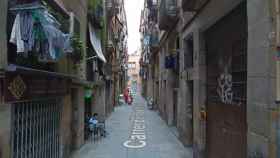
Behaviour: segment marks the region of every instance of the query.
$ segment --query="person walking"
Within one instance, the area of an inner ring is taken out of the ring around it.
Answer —
[[[128,104],[129,98],[129,89],[127,87],[124,91],[124,98],[126,103]]]

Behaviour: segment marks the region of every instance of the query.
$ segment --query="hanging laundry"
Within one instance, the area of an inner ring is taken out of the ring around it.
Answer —
[[[15,19],[12,30],[10,40],[10,42],[16,45],[17,47],[17,53],[21,53],[24,52],[24,42],[21,37],[21,33],[20,20],[20,15],[18,14]]]
[[[33,27],[34,23],[33,22],[32,13],[29,11],[23,11],[19,13],[20,17],[20,23],[21,39],[23,40],[24,44],[24,51],[26,55],[28,51],[29,52],[32,51],[32,48],[34,44],[34,40],[32,32],[33,32]]]
[[[48,53],[41,53],[40,60],[40,61],[45,62],[49,62],[56,61],[63,56],[63,53],[68,52],[72,52],[73,50],[71,46],[70,36],[69,34],[65,34],[58,29],[58,25],[59,27],[60,25],[54,17],[45,10],[43,11],[37,11],[38,17],[41,24],[43,28],[48,44]]]
[[[51,59],[49,60],[56,60],[61,57],[64,49],[64,38],[63,33],[52,25],[44,25],[43,27],[46,34],[47,40],[48,38],[49,48],[49,52],[47,57]]]
[[[33,37],[35,41],[34,44],[34,48],[35,52],[39,52],[41,54],[47,54],[49,46],[48,45],[48,41],[44,30],[42,25],[40,21],[40,16],[37,11],[36,13],[35,10],[32,15],[34,22],[33,30],[32,35],[33,33],[32,37]]]
[[[73,52],[71,45],[70,34],[64,34],[59,28],[61,25],[44,7],[39,4],[31,6],[29,5],[20,5],[11,10],[18,12],[17,13],[16,17],[12,31],[10,42],[17,45],[17,52],[20,53],[25,52],[26,55],[29,52],[35,53],[38,57],[39,61],[44,62],[55,62],[59,60],[64,54],[64,53]]]
[[[64,37],[64,53],[72,53],[74,51],[72,45],[71,39],[71,35],[69,34],[65,34],[63,35]]]

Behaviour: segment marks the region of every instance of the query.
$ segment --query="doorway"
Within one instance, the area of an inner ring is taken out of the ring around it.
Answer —
[[[207,65],[207,103],[206,110],[207,108],[206,142],[207,158],[247,158],[247,144],[246,105],[247,70],[247,25],[246,4],[245,2],[241,4],[228,15],[222,19],[220,21],[205,32],[207,55],[206,59]]]
[[[78,101],[78,90],[76,88],[72,88],[71,91],[71,95],[72,111],[72,115],[71,128],[71,132],[72,136],[71,138],[72,144],[71,142],[72,148],[71,146],[71,151],[74,151],[77,147],[78,133],[79,116]]]

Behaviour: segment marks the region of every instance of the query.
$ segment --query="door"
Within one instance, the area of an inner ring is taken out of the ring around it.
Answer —
[[[246,136],[247,132],[246,117],[246,93],[247,71],[247,28],[246,3],[243,3],[235,9],[229,14],[212,27],[205,32],[206,45],[207,51],[207,126],[206,131],[207,152],[208,158],[246,158],[247,140]]]
[[[78,132],[79,128],[79,111],[78,107],[79,109],[78,98],[78,90],[74,88],[72,88],[71,91],[71,97],[72,109],[72,113],[71,130],[71,135],[72,133],[71,142],[72,140],[71,147],[72,145],[71,150],[72,151],[74,151],[77,147]]]
[[[156,91],[155,89],[156,93],[155,97],[156,95],[155,102],[156,109],[158,109],[159,103],[159,90],[160,92],[159,85],[159,81],[156,81]]]
[[[84,119],[84,140],[88,140],[90,137],[90,133],[88,123],[89,118],[92,117],[93,113],[92,115],[92,98],[85,98],[85,104]]]
[[[175,90],[174,88],[173,94],[173,98],[174,100],[173,105],[174,103],[173,108],[173,113],[174,111],[173,118],[173,124],[176,128],[177,126],[177,111],[178,113],[177,108],[178,100],[177,102],[178,96],[177,87]]]

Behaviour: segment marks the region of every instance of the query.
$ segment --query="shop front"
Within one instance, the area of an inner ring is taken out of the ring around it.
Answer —
[[[65,96],[70,92],[68,88],[70,83],[68,77],[53,73],[49,73],[11,65],[5,74],[5,78],[3,80],[4,103],[11,105],[11,153],[13,158],[24,157],[51,157],[55,158],[61,157],[62,137],[61,129],[62,129],[63,101]]]

